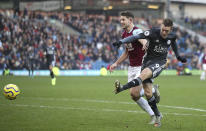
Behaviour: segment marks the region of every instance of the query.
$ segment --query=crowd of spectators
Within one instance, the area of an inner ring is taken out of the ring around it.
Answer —
[[[199,18],[185,17],[184,19],[184,23],[185,23],[187,27],[188,25],[191,29],[196,31],[205,36],[206,36],[206,19],[204,18]]]
[[[46,60],[43,49],[46,45],[47,38],[51,38],[59,53],[57,53],[57,66],[61,69],[99,69],[102,67],[112,63],[120,56],[124,49],[122,46],[117,50],[111,45],[112,41],[120,40],[121,34],[121,28],[119,24],[118,17],[101,15],[90,15],[77,13],[39,12],[25,11],[19,12],[15,12],[12,10],[0,10],[0,13],[2,18],[3,28],[0,32],[0,69],[2,69],[6,63],[11,69],[26,69],[28,64],[28,57],[31,52],[34,52],[35,69],[47,69],[46,64]],[[189,61],[187,66],[191,69],[196,67],[197,61],[203,45],[200,42],[197,37],[192,37],[185,31],[176,28],[174,31],[176,32],[178,38],[177,42],[179,49],[181,55],[186,55]],[[81,35],[62,34],[54,25],[49,24],[48,19],[56,19],[80,32]],[[153,23],[158,24],[159,20],[151,22],[142,18],[136,18],[134,22],[147,28],[151,27]],[[169,69],[174,69],[177,67],[178,63],[170,48],[168,56],[169,64]],[[126,69],[128,66],[128,60],[119,66],[119,69]]]

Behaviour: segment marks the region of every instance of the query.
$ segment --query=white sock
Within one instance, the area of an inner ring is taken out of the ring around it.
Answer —
[[[140,97],[143,97],[144,95],[144,89],[142,88],[140,92]],[[152,89],[152,93],[155,93],[155,89],[153,87]]]
[[[201,74],[201,75],[200,79],[203,80],[205,80],[205,72],[204,70]]]
[[[141,98],[135,102],[145,111],[151,116],[155,114],[154,113],[150,106],[149,105],[147,101],[147,99],[146,101],[143,97],[139,97]]]
[[[155,90],[152,86],[152,93],[155,93]]]
[[[140,93],[140,97],[143,97],[144,95],[144,90],[145,89],[141,88]]]

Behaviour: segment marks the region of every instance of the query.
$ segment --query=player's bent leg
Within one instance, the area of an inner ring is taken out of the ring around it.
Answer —
[[[52,70],[52,65],[49,66],[50,74],[50,75],[52,79],[51,78],[51,83],[53,86],[56,85],[56,78]]]
[[[131,98],[135,101],[139,100],[140,96],[139,93],[140,95],[140,90],[144,87],[138,86],[137,86],[133,88],[130,88],[130,92]]]
[[[156,103],[159,103],[160,102],[160,98],[159,85],[153,85],[153,89],[155,90],[153,93],[154,96],[156,100]]]
[[[150,124],[155,124],[156,120],[156,117],[153,111],[147,101],[144,97],[140,97],[139,100],[136,101],[136,102],[142,109],[143,110],[149,114],[151,118],[149,122],[147,123]]]
[[[157,103],[161,102],[160,101],[160,98],[159,85],[153,85],[152,90],[152,92],[155,97]],[[141,89],[139,95],[140,93],[140,97],[143,97],[145,93],[144,94],[144,89],[143,88]]]
[[[143,81],[148,78],[152,77],[152,72],[149,68],[145,68],[141,73],[139,77],[135,79],[134,79],[126,84],[122,86],[118,80],[116,81],[115,82],[115,94],[119,93],[120,92],[131,88],[137,86],[142,85],[142,81]]]
[[[152,97],[153,96],[152,89],[152,83],[143,83],[143,86],[146,98],[148,99]]]
[[[155,124],[156,118],[156,117],[153,111],[149,105],[147,101],[147,100],[142,97],[139,96],[140,92],[142,89],[142,87],[140,86],[136,86],[138,87],[130,88],[130,93],[131,97],[140,107],[140,108],[149,114],[151,118],[150,122],[147,124]]]
[[[144,83],[143,86],[145,91],[145,95],[147,98],[149,104],[155,114],[156,118],[156,120],[154,126],[156,127],[160,127],[161,125],[161,117],[162,119],[161,114],[159,111],[157,107],[155,98],[152,93],[152,83]]]

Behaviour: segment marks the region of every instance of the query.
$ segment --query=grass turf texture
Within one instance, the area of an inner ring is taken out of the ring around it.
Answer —
[[[0,77],[1,82],[0,83],[1,88],[0,99],[0,131],[70,131],[147,131],[149,130],[154,131],[158,130],[159,131],[206,131],[206,106],[205,101],[206,85],[206,81],[200,81],[198,76],[161,76],[154,81],[160,85],[161,99],[159,106],[160,111],[163,113],[164,117],[162,121],[162,128],[156,128],[146,123],[149,121],[150,117],[145,113],[130,99],[129,92],[125,91],[117,95],[114,95],[113,90],[113,84],[116,79],[120,79],[121,83],[125,83],[128,77],[58,77],[56,86],[51,86],[51,79],[48,77],[33,77],[35,78],[11,76],[9,77]],[[20,97],[19,95],[16,100],[7,100],[3,95],[3,86],[10,83],[17,84],[21,91]],[[201,110],[195,110],[197,109],[203,109]]]

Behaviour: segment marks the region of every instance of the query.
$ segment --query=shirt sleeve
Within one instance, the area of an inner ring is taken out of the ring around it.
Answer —
[[[143,29],[134,29],[136,30],[132,30],[134,31],[132,32],[134,36],[144,32],[141,30]]]
[[[176,57],[180,56],[179,55],[178,48],[176,42],[176,38],[172,41],[171,45]]]
[[[135,32],[135,36],[133,32],[133,35],[128,37],[121,40],[119,40],[123,43],[130,43],[135,41],[139,39],[146,39],[150,37],[151,33],[151,31],[147,30],[149,31],[142,32],[144,33],[136,34]]]

